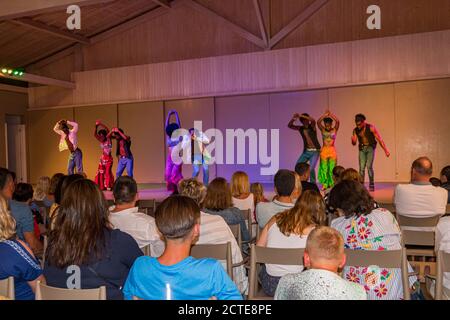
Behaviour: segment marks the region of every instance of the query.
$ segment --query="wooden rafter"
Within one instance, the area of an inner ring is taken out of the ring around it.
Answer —
[[[0,77],[2,77],[16,80],[23,81],[31,83],[43,85],[54,86],[70,89],[75,89],[76,87],[75,83],[67,81],[45,77],[37,75],[26,73],[22,76],[19,77],[6,75],[0,73]]]
[[[268,37],[262,14],[262,13],[260,5],[259,0],[253,0],[253,2],[256,14],[258,21],[259,26],[261,34],[261,36],[266,46],[267,48],[269,44]]]
[[[298,15],[287,25],[281,30],[273,37],[269,40],[269,47],[272,48],[289,34],[297,28],[303,24],[315,13],[326,4],[330,0],[315,0],[314,2]]]
[[[0,83],[0,91],[6,91],[20,93],[24,93],[24,94],[28,93],[28,88],[15,86],[11,85],[4,84]]]
[[[185,3],[192,8],[214,19],[229,28],[229,29],[243,38],[253,43],[261,48],[266,48],[264,41],[250,32],[232,22],[215,12],[197,2],[193,0],[186,0]]]
[[[171,7],[171,6],[168,0],[151,0],[162,7],[164,7],[168,9],[172,8]]]
[[[10,20],[10,22],[27,27],[56,36],[62,38],[73,41],[73,42],[77,42],[85,44],[89,44],[90,40],[83,36],[67,31],[63,30],[50,26],[38,21],[33,20],[30,18],[19,18],[21,19]]]

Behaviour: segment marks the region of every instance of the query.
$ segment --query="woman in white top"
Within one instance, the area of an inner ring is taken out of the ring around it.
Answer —
[[[321,196],[317,191],[311,190],[307,190],[300,197],[293,208],[279,213],[270,219],[262,231],[260,238],[257,243],[258,246],[277,248],[305,248],[308,235],[316,226],[324,225],[326,220],[325,209],[325,205]],[[264,292],[270,296],[274,296],[279,281],[282,276],[293,273],[298,273],[302,271],[303,267],[299,265],[278,265],[268,264],[262,267],[259,276]]]
[[[248,175],[244,172],[240,171],[236,171],[232,176],[231,181],[231,190],[232,196],[233,206],[241,210],[250,210],[252,217],[253,222],[255,222],[255,218],[254,211],[255,213],[254,195],[250,191],[250,184]]]

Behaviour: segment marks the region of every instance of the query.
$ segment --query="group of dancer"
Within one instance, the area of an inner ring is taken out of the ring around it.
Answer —
[[[333,186],[333,170],[337,163],[337,152],[335,147],[335,143],[340,124],[339,119],[331,112],[327,111],[317,120],[317,125],[322,135],[323,145],[322,148],[317,137],[316,120],[306,113],[301,114],[295,113],[289,122],[288,127],[299,132],[303,140],[304,149],[296,163],[309,162],[311,168],[310,183],[316,183],[316,175],[315,170],[317,163],[320,157],[318,177],[323,189],[327,189]],[[375,191],[373,162],[374,164],[375,150],[379,142],[387,157],[391,156],[381,136],[375,126],[366,122],[366,117],[362,114],[355,115],[355,122],[356,126],[353,131],[351,141],[353,145],[359,144],[359,171],[363,184],[365,176],[365,169],[367,168],[369,179],[369,187],[370,191]],[[295,121],[300,121],[301,125],[296,125]]]
[[[165,124],[165,130],[167,137],[168,154],[166,163],[165,178],[168,191],[176,192],[178,183],[183,179],[182,170],[182,163],[177,164],[173,160],[172,153],[176,151],[175,147],[181,144],[181,150],[185,150],[190,142],[191,162],[193,165],[193,177],[198,177],[201,166],[203,171],[203,183],[208,186],[209,178],[209,167],[208,163],[211,157],[205,147],[210,141],[208,137],[202,132],[192,127],[189,131],[189,135],[184,135],[177,139],[172,139],[173,134],[176,130],[181,128],[181,124],[179,116],[176,111],[172,110],[168,113]],[[123,130],[119,128],[110,129],[99,120],[95,122],[94,136],[100,143],[100,147],[102,151],[96,175],[94,180],[101,190],[110,190],[114,184],[114,177],[112,170],[114,160],[112,155],[113,147],[112,139],[116,139],[117,143],[116,155],[118,159],[118,166],[116,172],[116,177],[120,177],[126,171],[128,176],[133,177],[134,163],[134,159],[131,149],[131,138],[125,134]],[[54,130],[60,136],[59,151],[62,152],[68,150],[69,152],[68,166],[67,170],[69,175],[73,174],[75,170],[79,173],[83,173],[83,154],[78,145],[78,123],[64,119],[56,123]],[[171,122],[172,116],[175,116],[175,121]]]

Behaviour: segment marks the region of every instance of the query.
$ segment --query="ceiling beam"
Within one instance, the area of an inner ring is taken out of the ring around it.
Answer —
[[[193,0],[188,0],[184,3],[193,9],[210,17],[214,19],[218,22],[224,25],[233,32],[237,34],[243,38],[251,42],[257,46],[264,49],[266,48],[264,41],[250,32],[232,22],[215,12],[197,2]]]
[[[172,8],[171,7],[171,6],[168,0],[151,0],[162,7],[164,7],[168,9]]]
[[[50,26],[38,21],[33,20],[30,18],[19,18],[21,19],[10,20],[10,22],[27,27],[56,36],[62,38],[75,42],[86,44],[90,44],[90,40],[86,37],[63,30]]]
[[[259,0],[253,0],[253,3],[258,21],[259,26],[262,38],[262,40],[264,41],[266,48],[269,45],[267,33],[263,18],[261,9],[260,5]]]
[[[30,83],[38,84],[43,85],[60,87],[70,89],[75,89],[76,87],[75,83],[67,81],[56,79],[26,73],[22,76],[19,77],[6,75],[0,73],[0,77],[22,81]]]
[[[315,13],[326,4],[330,0],[315,0],[312,4],[299,14],[287,25],[274,36],[270,39],[269,43],[269,47],[272,48],[289,34],[297,28],[303,24]]]
[[[27,94],[28,92],[28,88],[15,86],[11,85],[4,84],[0,83],[0,91],[6,91],[10,92],[23,93]]]
[[[23,17],[46,13],[61,10],[65,11],[68,6],[74,4],[81,6],[85,6],[98,4],[111,2],[115,0],[32,0],[0,0],[0,21],[5,20],[15,19]]]

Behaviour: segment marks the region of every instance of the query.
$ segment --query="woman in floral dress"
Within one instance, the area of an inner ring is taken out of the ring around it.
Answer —
[[[392,213],[385,209],[379,208],[374,209],[374,200],[362,184],[354,181],[343,181],[335,186],[330,193],[329,205],[343,216],[332,221],[331,226],[339,231],[344,236],[345,248],[356,250],[401,250],[401,232],[398,224]],[[343,278],[361,284],[366,290],[369,300],[396,300],[403,299],[401,268],[380,268],[376,266],[364,267],[346,266],[343,271]],[[414,299],[420,296],[420,286],[415,275],[409,278],[412,294],[411,298]],[[412,268],[408,266],[411,273]]]

